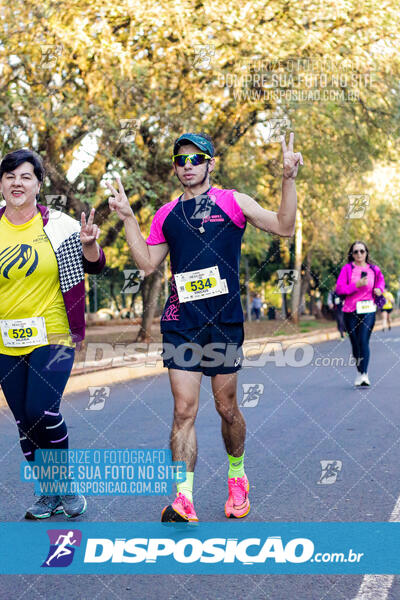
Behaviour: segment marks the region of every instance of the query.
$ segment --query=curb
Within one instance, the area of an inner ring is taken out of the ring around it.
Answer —
[[[152,366],[146,366],[144,361],[138,362],[136,366],[120,366],[100,368],[98,370],[82,373],[72,374],[68,382],[64,392],[64,396],[85,391],[90,386],[105,386],[120,383],[134,379],[152,376],[167,372],[167,368],[163,367],[161,357],[157,360],[160,364]],[[308,344],[315,344],[333,340],[340,339],[339,331],[331,329],[327,331],[320,331],[313,334],[297,334],[294,336],[279,336],[275,339],[268,337],[250,339],[246,342],[247,346],[245,357],[257,355],[262,355],[265,351],[265,346],[268,345],[268,352],[279,344],[279,348],[285,349],[294,344],[298,344],[300,346]],[[392,322],[392,327],[400,326],[400,318]],[[5,405],[5,399],[1,390],[0,393],[0,403]],[[382,324],[378,322],[373,331],[377,331],[382,329]],[[264,348],[260,350],[260,344],[264,344]],[[257,344],[257,348],[251,346]],[[108,365],[110,359],[106,359]],[[156,363],[157,358],[153,357]]]

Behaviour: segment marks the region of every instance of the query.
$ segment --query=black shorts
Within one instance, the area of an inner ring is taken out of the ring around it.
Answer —
[[[200,328],[177,331],[163,332],[163,361],[164,367],[202,373],[207,376],[214,376],[218,374],[227,374],[236,372],[240,369],[243,361],[243,354],[242,347],[244,336],[243,323],[225,324],[218,323],[205,325]]]
[[[382,308],[382,310],[381,308],[382,312],[384,312],[391,313],[393,310],[393,308]]]

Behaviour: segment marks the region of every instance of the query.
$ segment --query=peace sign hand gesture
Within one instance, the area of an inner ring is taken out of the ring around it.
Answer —
[[[294,153],[293,151],[294,133],[290,132],[288,148],[286,145],[285,137],[284,135],[282,139],[283,163],[283,179],[295,179],[297,175],[298,171],[299,165],[303,165],[303,160],[302,156],[300,152]]]
[[[134,216],[120,178],[118,175],[117,177],[118,192],[109,182],[105,182],[108,188],[112,193],[114,195],[109,197],[109,206],[111,211],[115,211],[121,220],[124,221],[128,218]]]
[[[95,244],[100,234],[100,230],[98,226],[93,222],[94,220],[95,209],[92,208],[89,215],[88,221],[86,223],[86,217],[84,212],[82,212],[81,217],[81,222],[80,239],[83,246],[89,247]]]

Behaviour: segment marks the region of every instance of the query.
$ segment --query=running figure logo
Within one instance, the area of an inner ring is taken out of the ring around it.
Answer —
[[[140,121],[137,119],[120,119],[120,132],[119,141],[122,143],[135,143],[136,134],[140,127]]]
[[[71,564],[74,556],[75,548],[80,546],[82,537],[81,530],[57,529],[55,530],[48,530],[47,532],[50,542],[50,546],[47,558],[41,566],[44,567],[66,567]]]
[[[291,123],[289,119],[281,119],[273,118],[265,122],[265,137],[268,142],[276,143],[277,142],[281,143],[281,142],[284,137],[286,132],[290,129]]]
[[[243,394],[243,399],[240,405],[242,407],[257,407],[260,397],[263,393],[264,389],[264,384],[260,384],[256,383],[257,384],[242,384]]]
[[[63,370],[64,365],[65,363],[61,365],[62,361],[67,360],[71,360],[71,355],[65,346],[62,345],[58,346],[50,346],[50,354],[54,355],[48,363],[46,367],[47,370],[53,369],[54,370]]]
[[[211,197],[206,194],[203,194],[196,197],[195,204],[195,208],[193,213],[191,219],[204,219],[210,216],[212,209],[215,204],[215,200]]]
[[[328,485],[336,482],[338,475],[342,468],[342,461],[338,460],[328,461],[330,460],[320,460],[321,470],[321,475],[319,480],[316,484],[324,484]]]
[[[54,69],[57,65],[58,59],[61,55],[63,51],[63,44],[41,44],[40,48],[41,52],[41,56],[40,65],[43,69]]]
[[[127,270],[123,270],[125,280],[122,290],[121,288],[121,293],[132,293],[134,294],[138,292],[141,284],[144,278],[144,271],[136,269],[129,269]]]
[[[107,386],[103,387],[98,386],[94,387],[93,385],[88,387],[90,397],[89,398],[88,406],[84,410],[102,410],[104,407],[106,399],[110,396],[110,387]]]
[[[278,280],[277,288],[279,293],[289,293],[292,291],[294,284],[298,279],[298,271],[291,269],[284,269],[282,270],[277,270]]]
[[[65,195],[45,195],[46,201],[48,207],[60,212],[65,211],[67,204],[67,196]],[[54,219],[55,215],[53,215]]]
[[[215,54],[215,45],[200,45],[194,46],[194,52],[193,65],[196,69],[207,70],[211,68],[211,59]]]
[[[364,217],[365,212],[369,206],[369,195],[355,194],[351,194],[353,195],[348,195],[349,203],[348,214],[347,212],[346,218],[357,219]]]

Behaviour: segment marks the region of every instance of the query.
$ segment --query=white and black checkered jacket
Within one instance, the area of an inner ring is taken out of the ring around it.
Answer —
[[[99,259],[95,262],[89,262],[83,255],[80,237],[80,223],[71,217],[63,213],[38,204],[37,206],[42,216],[44,230],[54,250],[59,270],[60,286],[64,301],[72,338],[76,342],[83,341],[85,334],[85,294],[84,273],[96,274],[101,272],[105,265],[105,256],[101,247]],[[0,219],[5,211],[4,206],[0,211]]]

